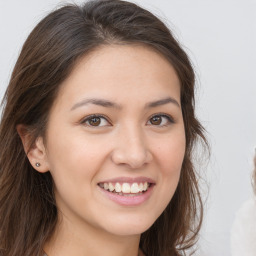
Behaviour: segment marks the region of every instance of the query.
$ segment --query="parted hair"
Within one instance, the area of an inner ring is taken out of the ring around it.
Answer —
[[[193,152],[197,141],[202,141],[207,144],[204,134],[204,130],[195,115],[194,103],[195,75],[189,58],[165,24],[150,12],[133,3],[117,0],[96,0],[87,2],[80,6],[75,4],[68,4],[57,9],[46,16],[33,30],[24,44],[13,71],[2,104],[2,115],[0,127],[0,256],[43,256],[43,245],[50,239],[56,227],[58,212],[54,192],[54,183],[50,172],[42,173],[37,172],[30,164],[16,128],[18,124],[22,124],[27,128],[26,133],[31,137],[30,146],[32,147],[37,137],[45,135],[49,113],[62,83],[69,75],[80,59],[103,45],[128,44],[140,44],[155,50],[165,57],[174,68],[180,80],[181,104],[184,121],[186,138],[186,149],[179,182],[174,196],[164,211],[151,227],[141,235],[140,248],[148,256],[156,256],[185,255],[187,250],[193,247],[197,240],[202,221],[203,206],[199,188],[199,179],[193,163]]]

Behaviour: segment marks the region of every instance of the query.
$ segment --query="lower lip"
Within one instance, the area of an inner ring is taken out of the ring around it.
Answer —
[[[153,189],[154,186],[152,184],[147,190],[147,191],[139,195],[127,196],[118,195],[118,194],[110,192],[100,187],[99,187],[104,194],[111,200],[121,205],[126,206],[137,206],[142,204],[146,201],[148,200],[152,193]]]

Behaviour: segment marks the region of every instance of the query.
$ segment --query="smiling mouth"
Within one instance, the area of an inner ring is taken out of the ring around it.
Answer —
[[[135,182],[131,183],[125,183],[127,182],[122,183],[116,182],[117,183],[105,182],[103,183],[99,183],[98,185],[105,190],[109,192],[123,196],[136,196],[141,195],[147,191],[148,189],[152,184],[148,182],[144,182],[138,183]]]

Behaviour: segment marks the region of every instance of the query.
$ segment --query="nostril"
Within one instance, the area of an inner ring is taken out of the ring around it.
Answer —
[[[120,150],[115,150],[112,154],[112,161],[116,164],[120,165],[121,164],[130,166],[130,168],[135,169],[140,168],[146,164],[147,164],[152,161],[152,156],[150,152],[132,152],[129,150],[122,150],[118,149]]]
[[[121,164],[125,165],[129,165],[129,167],[133,169],[140,168],[151,161],[153,157],[141,132],[137,130],[136,131],[130,127],[129,128],[123,129],[121,130],[122,134],[119,134],[118,140],[114,141],[116,142],[114,150],[112,152],[112,159],[114,163],[119,165]]]

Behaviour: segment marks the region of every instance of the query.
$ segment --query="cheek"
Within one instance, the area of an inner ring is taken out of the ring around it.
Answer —
[[[87,139],[85,144],[85,139],[81,136],[68,136],[73,139],[66,138],[65,140],[56,138],[52,138],[51,142],[48,146],[49,163],[50,169],[55,185],[55,190],[58,206],[64,210],[69,206],[75,209],[78,205],[81,207],[89,202],[92,195],[93,187],[97,185],[94,179],[99,170],[104,157],[104,147],[99,147],[98,143],[94,143]],[[63,138],[63,136],[59,136],[59,138]],[[99,152],[100,148],[102,152]]]
[[[53,170],[62,169],[67,171],[71,171],[74,174],[82,175],[83,174],[90,173],[90,169],[97,169],[97,165],[99,164],[100,160],[100,155],[103,159],[104,152],[104,148],[97,142],[91,140],[82,135],[74,134],[69,134],[68,138],[64,136],[57,136],[62,139],[55,138],[51,139],[52,143],[50,143],[48,152],[50,165]],[[92,168],[93,165],[96,168]]]
[[[156,162],[155,163],[156,165],[154,169],[157,170],[157,178],[158,176],[156,190],[155,209],[157,209],[155,213],[155,218],[159,217],[171,200],[174,194],[178,184],[180,176],[181,169],[184,157],[185,151],[185,136],[181,132],[180,136],[169,136],[164,140],[158,141],[158,147],[155,143],[155,149],[154,153]],[[161,200],[158,199],[161,198]]]
[[[161,188],[160,189],[164,199],[163,202],[164,205],[167,205],[171,199],[177,187],[179,180],[183,161],[185,153],[185,133],[181,132],[177,133],[173,136],[169,136],[168,140],[162,141],[161,145],[158,147],[156,159],[157,159],[159,167]]]
[[[157,153],[156,159],[157,159],[160,166],[161,166],[161,170],[163,175],[172,177],[174,175],[179,175],[182,165],[184,157],[185,151],[185,137],[184,133],[182,133],[178,135],[180,136],[173,136],[163,141],[162,142],[157,148],[156,155]]]
[[[70,197],[71,195],[79,201],[83,195],[91,195],[93,189],[97,184],[95,177],[102,167],[107,156],[107,148],[103,145],[99,141],[79,133],[74,134],[68,133],[64,133],[70,135],[65,137],[62,133],[57,137],[49,137],[49,142],[48,149],[50,171],[54,179],[56,192],[62,195],[67,194],[66,197]]]

